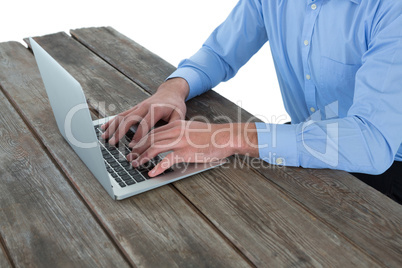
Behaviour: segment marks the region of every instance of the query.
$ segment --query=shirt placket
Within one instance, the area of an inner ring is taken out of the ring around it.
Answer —
[[[302,57],[304,76],[304,92],[306,104],[310,114],[314,113],[317,109],[316,99],[315,94],[316,89],[314,81],[317,80],[313,76],[309,64],[309,59],[311,47],[311,42],[315,23],[321,8],[321,1],[317,0],[307,0],[306,15],[304,22],[302,36],[302,47],[303,45],[302,53]]]

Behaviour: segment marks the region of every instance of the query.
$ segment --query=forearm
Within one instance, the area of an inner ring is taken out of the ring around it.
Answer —
[[[353,172],[357,172],[373,174],[378,174],[385,171],[393,161],[400,142],[388,137],[370,122],[364,119],[353,116],[349,116],[344,118],[338,118],[319,121],[310,120],[299,124],[285,125],[277,125],[273,124],[257,123],[259,154],[261,159],[272,164],[279,164],[289,166],[301,166],[305,168],[323,168],[338,169]]]
[[[227,75],[228,68],[226,63],[222,62],[221,58],[208,48],[204,47],[191,57],[180,62],[178,69],[169,76],[168,79],[169,80],[173,78],[181,78],[185,79],[189,86],[189,94],[186,100],[188,100],[196,96],[200,95],[214,87],[222,81]]]
[[[262,7],[260,1],[239,1],[225,21],[213,31],[200,50],[191,57],[180,62],[178,69],[168,78],[178,77],[182,77],[187,80],[190,88],[190,92],[186,100],[188,100],[213,88],[221,82],[226,81],[233,77],[237,72],[261,47],[268,39],[262,15]]]

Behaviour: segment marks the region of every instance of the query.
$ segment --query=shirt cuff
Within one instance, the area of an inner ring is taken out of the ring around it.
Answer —
[[[279,165],[292,166],[299,166],[299,165],[296,136],[296,125],[284,124],[269,124],[257,122],[255,123],[257,130],[259,153],[261,159],[271,164]]]
[[[189,86],[189,93],[186,99],[186,101],[187,101],[203,93],[203,82],[201,76],[197,71],[190,67],[180,67],[169,76],[166,80],[173,78],[179,77],[185,79],[187,82]]]

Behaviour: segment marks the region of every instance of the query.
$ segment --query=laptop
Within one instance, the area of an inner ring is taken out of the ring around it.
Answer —
[[[38,44],[30,37],[30,42],[57,124],[59,130],[61,134],[111,197],[116,200],[120,200],[170,183],[221,165],[227,162],[227,159],[209,163],[182,163],[174,165],[161,175],[151,178],[146,174],[169,152],[159,155],[142,166],[135,168],[124,158],[130,150],[128,145],[135,131],[133,126],[117,146],[111,146],[100,137],[102,133],[101,125],[110,120],[113,116],[100,119],[92,120],[85,96],[80,84]]]

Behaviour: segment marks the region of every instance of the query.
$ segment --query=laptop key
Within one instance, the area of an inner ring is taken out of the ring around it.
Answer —
[[[117,166],[116,168],[115,166],[115,171],[117,172],[124,171],[124,170],[121,166]]]
[[[130,128],[126,134],[126,138],[127,137],[129,141],[131,141],[135,133],[134,133]]]
[[[116,162],[114,162],[109,165],[113,168],[120,167],[120,165]]]
[[[122,161],[120,164],[124,167],[129,167],[132,165],[127,161],[128,160],[124,158],[125,161]]]
[[[137,169],[139,172],[148,171],[146,167],[147,166],[142,165],[140,166],[138,166]]]
[[[141,174],[144,178],[148,180],[149,179],[150,179],[152,178],[148,176],[148,171],[144,172],[141,172]]]
[[[115,150],[109,150],[112,155],[116,157],[117,156],[120,154],[119,151]]]
[[[132,175],[136,175],[140,173],[136,170],[137,169],[132,168],[128,169],[129,170],[126,169],[129,174]]]
[[[115,177],[115,181],[119,183],[122,182],[122,178],[121,180],[118,176],[116,179]]]
[[[131,185],[137,183],[135,181],[131,179],[131,180],[126,181],[124,182],[128,185]]]
[[[120,163],[128,163],[129,164],[126,158],[125,157],[121,157],[120,159],[120,157],[116,160]]]
[[[109,158],[105,160],[110,164],[111,163],[116,163],[116,160],[112,157]]]
[[[118,155],[113,156],[115,157],[117,161],[121,163],[124,162],[128,161],[127,160],[123,155],[120,154]],[[121,162],[120,162],[120,160],[125,160]]]
[[[120,182],[119,185],[122,187],[126,187],[126,184],[124,182]]]
[[[132,179],[130,178],[132,177],[127,174],[120,177],[125,181]]]
[[[118,172],[118,175],[121,176],[128,174],[127,173],[127,172],[123,170],[123,171]]]
[[[105,145],[105,146],[110,152],[118,150],[117,149],[115,146],[108,144],[108,146]]]
[[[145,180],[142,175],[138,174],[134,175],[133,174],[133,178],[136,180],[134,181],[140,182],[145,181]]]

